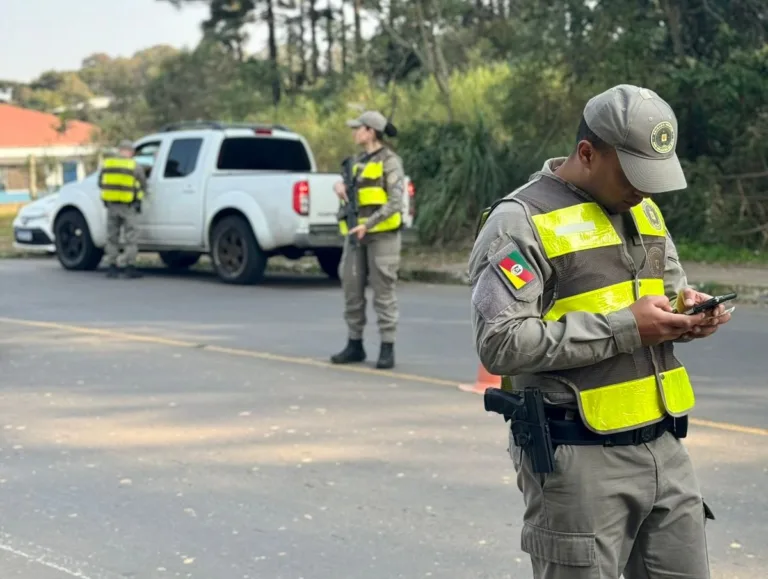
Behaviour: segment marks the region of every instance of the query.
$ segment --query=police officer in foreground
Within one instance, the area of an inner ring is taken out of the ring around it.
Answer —
[[[340,230],[345,239],[340,267],[340,276],[343,288],[345,308],[344,315],[348,328],[348,343],[344,349],[330,358],[333,363],[342,364],[365,361],[366,355],[363,345],[363,333],[366,320],[366,283],[370,284],[373,294],[373,306],[377,315],[381,342],[377,368],[386,369],[394,367],[394,343],[399,311],[395,293],[400,261],[402,210],[405,175],[400,157],[384,143],[384,135],[394,137],[398,132],[379,111],[365,111],[359,118],[346,122],[354,131],[354,142],[364,150],[355,160],[354,174],[359,212],[358,225],[349,231],[345,220],[339,222]],[[344,204],[348,201],[346,185],[341,181],[335,184],[335,191]],[[350,243],[352,237],[358,242]]]
[[[146,176],[142,167],[135,161],[132,142],[125,140],[119,144],[117,157],[111,157],[104,159],[99,177],[99,184],[101,191],[101,198],[107,209],[107,241],[105,254],[108,267],[107,277],[116,278],[119,272],[118,263],[121,246],[120,239],[121,226],[124,234],[123,255],[126,277],[133,278],[141,277],[134,264],[138,253],[137,237],[138,233],[136,223],[147,186]]]
[[[704,503],[688,453],[679,439],[686,435],[687,417],[694,405],[694,393],[686,369],[674,355],[673,342],[707,338],[731,318],[722,305],[707,314],[677,314],[711,297],[689,288],[675,248],[654,197],[688,187],[675,151],[678,132],[677,120],[670,106],[652,90],[621,84],[590,99],[584,110],[574,149],[567,158],[551,159],[524,185],[495,204],[480,229],[469,261],[473,327],[477,352],[487,371],[502,376],[502,391],[517,400],[539,395],[554,449],[552,472],[533,466],[531,457],[543,448],[531,447],[529,423],[511,421],[509,449],[525,504],[521,548],[530,555],[535,579],[618,579],[623,571],[625,579],[709,579],[704,518],[714,518]]]

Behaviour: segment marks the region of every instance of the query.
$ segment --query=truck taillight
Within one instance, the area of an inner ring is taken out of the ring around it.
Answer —
[[[407,188],[407,192],[409,197],[409,212],[410,216],[415,216],[415,187],[412,181],[409,180]]]
[[[309,214],[309,183],[306,181],[299,181],[294,184],[293,193],[293,209],[297,214],[305,216]]]

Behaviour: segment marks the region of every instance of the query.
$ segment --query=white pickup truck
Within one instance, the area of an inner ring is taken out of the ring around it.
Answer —
[[[343,240],[339,232],[336,215],[339,205],[333,187],[340,174],[316,172],[316,164],[309,146],[303,137],[279,125],[228,124],[206,121],[170,125],[135,142],[136,159],[148,172],[148,193],[139,216],[139,251],[158,252],[166,265],[175,269],[187,268],[196,263],[202,254],[210,254],[215,271],[223,282],[239,284],[257,283],[261,280],[269,257],[279,255],[292,259],[315,255],[323,272],[337,278]],[[71,270],[93,270],[99,266],[106,242],[106,210],[100,199],[97,172],[82,181],[63,186],[58,193],[58,202],[52,216],[56,253],[62,266]],[[407,232],[413,223],[413,186],[408,179],[404,195],[404,227]]]

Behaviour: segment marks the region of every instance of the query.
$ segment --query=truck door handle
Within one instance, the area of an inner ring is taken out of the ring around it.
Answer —
[[[184,193],[191,194],[195,192],[195,188],[193,186],[189,185],[187,186],[185,186],[182,191]]]

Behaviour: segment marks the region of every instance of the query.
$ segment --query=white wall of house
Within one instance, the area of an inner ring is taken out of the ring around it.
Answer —
[[[75,163],[76,180],[82,180],[86,175],[86,170],[83,158],[99,153],[99,147],[92,145],[85,146],[33,147],[13,148],[0,148],[0,167],[27,167],[30,157],[34,157],[38,169],[42,168],[44,175],[44,183],[39,184],[43,189],[52,190],[64,184],[64,164]],[[43,191],[29,191],[30,195],[38,194]],[[14,189],[6,189],[6,193],[14,193]]]

